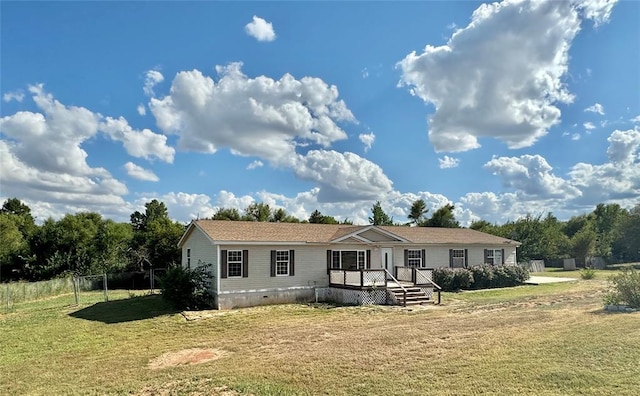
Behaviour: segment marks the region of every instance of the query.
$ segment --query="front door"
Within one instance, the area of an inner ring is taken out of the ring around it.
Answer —
[[[394,266],[393,261],[393,248],[381,248],[382,269],[383,268],[385,268],[389,273],[394,274],[393,267]]]

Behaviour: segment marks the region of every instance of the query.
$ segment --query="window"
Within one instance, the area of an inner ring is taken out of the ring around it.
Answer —
[[[425,265],[423,263],[422,250],[414,249],[408,249],[407,252],[407,266],[410,267],[415,267],[417,268],[422,267]]]
[[[503,264],[503,253],[502,249],[485,249],[485,260],[484,260],[486,264],[496,265],[500,265]]]
[[[187,249],[187,269],[190,269],[191,267],[190,262],[191,264],[191,248]]]
[[[289,276],[289,250],[280,250],[276,252],[276,276]]]
[[[464,268],[465,266],[465,250],[463,249],[453,249],[452,252],[452,267],[455,268]]]
[[[228,250],[227,253],[227,277],[242,277],[242,266],[243,268],[242,251],[240,250]]]
[[[366,261],[366,255],[364,250],[353,250],[335,251],[335,249],[332,253],[332,263],[331,268],[338,269],[354,270],[367,268]]]

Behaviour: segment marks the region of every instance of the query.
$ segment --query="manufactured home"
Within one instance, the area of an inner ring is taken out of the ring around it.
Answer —
[[[439,288],[432,280],[432,269],[440,267],[462,268],[480,264],[507,265],[516,263],[516,252],[519,242],[465,228],[450,228],[329,224],[197,220],[191,222],[179,242],[182,253],[182,264],[186,269],[210,264],[215,308],[226,309],[278,303],[328,301],[350,304],[394,304],[405,305],[436,301],[439,296]]]

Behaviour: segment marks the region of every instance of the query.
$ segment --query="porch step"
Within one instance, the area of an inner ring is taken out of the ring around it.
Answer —
[[[406,305],[418,305],[426,303],[430,303],[434,302],[419,288],[413,287],[406,288]],[[404,290],[401,288],[389,288],[388,290],[393,293],[397,300],[401,305],[404,300]]]

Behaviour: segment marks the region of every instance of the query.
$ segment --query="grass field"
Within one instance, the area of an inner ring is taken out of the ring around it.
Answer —
[[[188,394],[234,395],[239,394],[419,395],[516,394],[555,395],[585,394],[602,395],[635,395],[640,387],[640,313],[608,313],[601,310],[606,281],[599,276],[592,280],[494,290],[443,294],[443,305],[412,309],[396,307],[335,307],[327,305],[284,305],[218,312],[203,312],[199,320],[189,320],[168,308],[158,295],[129,298],[128,292],[110,292],[111,302],[99,302],[103,295],[95,294],[95,305],[88,301],[80,306],[63,306],[55,299],[17,305],[12,313],[0,315],[0,394],[128,394],[151,395]],[[170,366],[157,363],[160,356],[193,348],[213,349],[219,358],[202,364]]]

